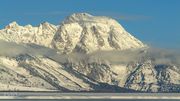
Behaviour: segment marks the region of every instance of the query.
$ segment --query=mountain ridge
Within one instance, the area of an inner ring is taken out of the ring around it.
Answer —
[[[111,18],[99,16],[95,16],[85,13],[77,13],[67,17],[58,27],[47,22],[45,22],[36,27],[30,25],[20,26],[15,22],[11,23],[0,31],[0,46],[2,47],[0,51],[0,90],[13,91],[24,91],[28,88],[34,91],[43,91],[43,90],[67,92],[72,91],[80,91],[121,92],[179,92],[180,86],[180,69],[178,65],[174,64],[158,64],[154,62],[155,60],[151,58],[148,53],[148,46],[146,45],[126,31],[118,22]]]

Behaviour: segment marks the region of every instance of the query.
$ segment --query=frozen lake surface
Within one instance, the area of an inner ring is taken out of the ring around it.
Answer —
[[[179,101],[180,99],[180,93],[83,93],[70,93],[52,92],[0,92],[0,99],[5,99],[3,100],[9,101],[14,99],[14,101],[17,101],[21,99],[26,99],[26,101],[32,101],[29,99],[36,99],[36,101],[119,101],[120,99],[124,101],[144,101]],[[54,100],[57,99],[59,100]],[[48,100],[45,100],[46,99]]]
[[[175,101],[179,101],[179,99],[170,99],[172,100],[166,99],[167,100],[161,99],[152,100],[150,99],[119,99],[121,100],[117,99],[65,99],[67,100],[61,99],[49,99],[43,100],[45,99],[35,99],[34,101]],[[33,101],[33,100],[28,99],[24,100],[24,98],[22,101]],[[20,101],[22,100],[4,100],[7,101]],[[3,99],[2,101],[4,101]]]

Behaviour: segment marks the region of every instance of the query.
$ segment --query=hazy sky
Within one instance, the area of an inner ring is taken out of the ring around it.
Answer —
[[[125,29],[138,38],[144,42],[151,45],[156,46],[175,48],[180,48],[180,0],[0,0],[0,28],[2,29],[4,26],[13,21],[17,21],[20,25],[24,25],[28,24],[37,25],[42,22],[47,21],[54,24],[58,24],[67,16],[73,13],[80,12],[85,12],[89,13],[93,15],[101,15],[108,16],[114,18],[121,23],[121,25],[125,27]]]

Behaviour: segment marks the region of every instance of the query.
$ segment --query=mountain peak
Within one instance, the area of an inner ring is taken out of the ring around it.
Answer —
[[[87,13],[75,13],[70,16],[71,17],[91,17],[93,16]]]
[[[71,23],[76,22],[80,23],[89,22],[104,23],[105,23],[109,24],[113,22],[113,23],[117,22],[115,20],[105,16],[94,16],[90,14],[86,13],[75,13],[71,15],[67,17],[68,18],[64,21],[62,22],[65,23]]]
[[[8,24],[9,25],[5,27],[7,28],[13,28],[19,26],[17,22],[15,21],[12,22]]]
[[[79,52],[81,51],[87,53],[99,50],[121,50],[133,48],[140,48],[144,47],[144,44],[140,41],[127,32],[116,20],[107,17],[101,16],[93,16],[89,14],[85,13],[75,13],[68,17],[60,26],[52,42],[52,46],[62,52],[68,53],[74,51]]]
[[[41,23],[39,24],[41,25],[50,25],[50,23],[45,21]]]
[[[67,17],[65,21],[62,22],[65,23],[69,23],[79,21],[79,22],[82,21],[80,22],[88,20],[93,17],[93,16],[87,13],[75,13]]]
[[[54,27],[56,26],[48,22],[43,22],[41,23],[40,23],[38,27],[41,28],[47,29],[48,30],[52,28],[53,27]]]

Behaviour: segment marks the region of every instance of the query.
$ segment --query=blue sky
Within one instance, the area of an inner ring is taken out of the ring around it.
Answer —
[[[2,29],[4,26],[13,21],[17,21],[21,25],[31,24],[36,26],[40,23],[46,21],[55,24],[59,24],[67,16],[73,13],[81,12],[85,12],[89,13],[93,15],[99,15],[108,16],[114,18],[121,23],[122,26],[136,37],[146,43],[154,46],[158,46],[168,48],[180,48],[180,0],[0,0],[0,28]]]

